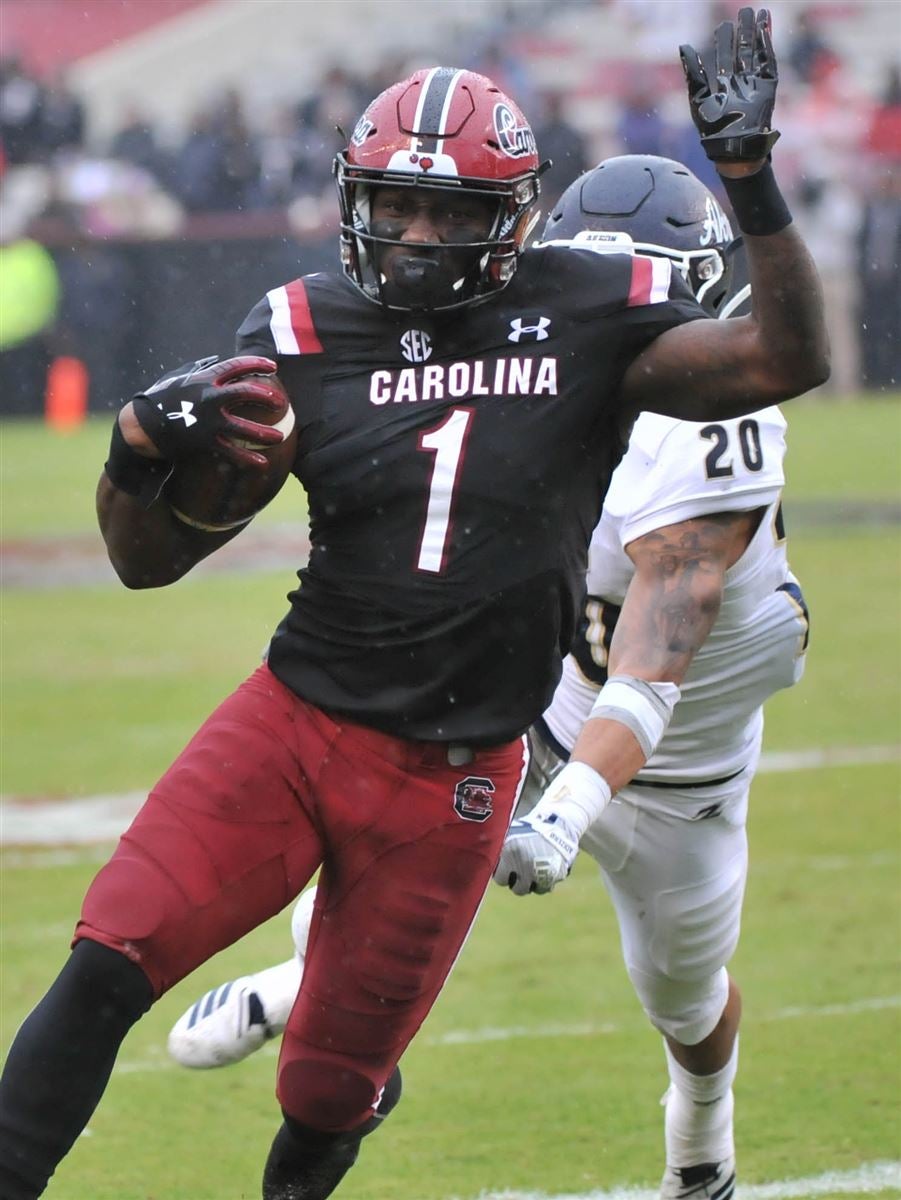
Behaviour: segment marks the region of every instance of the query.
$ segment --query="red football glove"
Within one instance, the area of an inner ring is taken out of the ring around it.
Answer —
[[[283,431],[234,414],[230,409],[249,403],[272,412],[276,420],[287,414],[287,399],[282,387],[259,376],[275,375],[276,365],[271,359],[254,356],[240,356],[220,362],[213,356],[183,365],[165,374],[150,387],[134,396],[133,405],[136,418],[163,458],[173,463],[199,452],[217,452],[242,467],[263,467],[268,464],[265,455],[232,439],[255,443],[261,447],[279,445],[284,439]]]

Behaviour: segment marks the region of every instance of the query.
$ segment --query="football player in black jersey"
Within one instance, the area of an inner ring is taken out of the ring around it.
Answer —
[[[775,406],[737,424],[706,426],[643,415],[632,429],[629,448],[612,479],[600,524],[593,533],[581,629],[550,707],[529,731],[531,761],[516,817],[535,809],[549,783],[579,787],[563,770],[578,734],[611,671],[687,686],[687,699],[674,712],[675,738],[663,739],[648,770],[623,788],[619,783],[646,765],[627,723],[588,722],[606,729],[598,747],[577,743],[573,757],[592,766],[618,793],[618,804],[608,808],[582,839],[582,849],[596,856],[620,922],[624,956],[642,1004],[665,1039],[670,1084],[664,1109],[666,1164],[660,1199],[731,1200],[736,1184],[732,1085],[737,1069],[741,993],[725,966],[737,944],[747,860],[744,814],[762,734],[761,701],[801,673],[807,626],[806,608],[787,566],[778,516],[783,480],[784,421]],[[600,251],[662,255],[670,258],[708,314],[722,319],[751,311],[742,246],[714,195],[682,164],[655,156],[629,155],[606,160],[567,187],[546,223],[542,239],[588,242]],[[189,1006],[168,1034],[168,1052],[184,1067],[207,1069],[237,1063],[283,1032],[299,989],[315,899],[311,888],[296,903],[290,922],[295,954],[288,960],[213,987]],[[494,876],[520,895],[550,890],[570,866],[535,826],[518,818],[511,826]],[[741,430],[754,430],[754,449],[706,479],[710,432],[741,446]],[[695,667],[694,659],[710,637],[713,646]]]
[[[342,274],[309,276],[268,292],[238,331],[238,358],[227,365],[200,362],[163,379],[122,407],[98,490],[98,516],[111,561],[128,588],[169,585],[243,527],[184,521],[167,501],[167,479],[205,443],[219,451],[235,432],[227,408],[244,388],[251,403],[275,403],[259,374],[276,371],[290,397],[300,434],[294,472],[308,492],[312,551],[263,664],[215,711],[157,785],[85,898],[69,961],[14,1040],[0,1087],[0,1192],[5,1200],[34,1200],[77,1138],[103,1093],[122,1038],[153,1001],[205,960],[286,906],[321,866],[303,984],[285,1029],[276,1091],[284,1117],[263,1171],[264,1200],[317,1200],[330,1196],[400,1092],[397,1062],[440,992],[491,878],[527,765],[524,732],[546,707],[576,628],[588,540],[630,423],[643,408],[683,418],[725,419],[807,391],[829,373],[817,275],[784,205],[768,162],[776,72],[765,11],[720,26],[710,64],[683,46],[691,109],[705,149],[718,166],[746,239],[756,303],[751,317],[711,322],[666,260],[551,246],[522,251],[538,195],[540,167],[532,133],[522,113],[489,80],[460,69],[419,70],[372,101],[335,165],[342,208]],[[565,816],[572,828],[594,816],[585,805]]]

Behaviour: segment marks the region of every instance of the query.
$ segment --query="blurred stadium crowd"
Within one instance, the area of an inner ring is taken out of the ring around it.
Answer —
[[[677,54],[680,41],[703,45],[719,19],[733,18],[738,5],[711,0],[496,0],[457,10],[468,18],[399,49],[383,36],[361,53],[359,29],[346,55],[324,49],[314,72],[243,68],[160,116],[158,80],[143,76],[111,104],[76,57],[45,53],[53,32],[44,22],[44,42],[29,37],[29,23],[9,21],[0,38],[0,375],[7,412],[40,412],[48,363],[63,354],[88,363],[92,408],[113,407],[142,378],[140,344],[154,328],[159,365],[168,365],[170,326],[148,321],[154,306],[175,307],[180,334],[191,333],[192,294],[187,279],[236,291],[239,318],[259,292],[298,273],[336,263],[332,157],[371,97],[414,67],[441,60],[484,72],[517,100],[533,124],[541,155],[555,163],[544,179],[543,212],[571,179],[603,157],[623,153],[661,154],[683,160],[712,188],[718,183],[691,126]],[[837,395],[897,388],[901,372],[901,47],[897,5],[879,0],[775,1],[774,12],[780,79],[776,124],[784,133],[775,153],[779,178],[823,277],[834,357],[832,389]],[[8,18],[20,4],[48,15],[60,0],[3,0]],[[120,0],[88,0],[71,8],[84,11],[112,13]],[[172,9],[202,7],[201,0],[166,0]],[[195,338],[184,349],[190,358],[209,349]],[[131,12],[157,4],[159,0],[130,0]],[[269,276],[258,282],[253,269],[262,262]]]

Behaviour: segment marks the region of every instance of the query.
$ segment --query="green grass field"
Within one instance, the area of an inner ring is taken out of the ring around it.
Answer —
[[[353,1200],[457,1200],[571,1197],[656,1185],[662,1165],[661,1095],[666,1081],[659,1039],[646,1024],[621,966],[614,922],[590,860],[553,897],[519,899],[491,887],[476,928],[444,993],[405,1059],[405,1099],[382,1133],[370,1140],[338,1196]],[[901,780],[897,755],[889,761],[760,774],[751,804],[752,865],[742,943],[733,965],[745,1002],[736,1115],[741,1186],[772,1184],[763,1197],[901,1194],[898,1172],[888,1185],[873,1165],[901,1160],[901,905]],[[250,669],[282,612],[296,563],[282,571],[190,579],[162,592],[130,593],[113,584],[53,589],[7,588],[2,607],[2,793],[43,797],[147,789],[215,703]],[[802,686],[774,698],[768,708],[766,749],[788,751],[898,747],[901,737],[898,526],[885,516],[901,502],[901,422],[895,401],[842,404],[806,400],[787,406],[790,444],[786,498],[791,560],[812,609],[812,645]],[[288,913],[206,965],[162,1000],[130,1035],[102,1105],[47,1193],[56,1200],[233,1200],[258,1196],[261,1166],[278,1119],[273,1095],[275,1046],[230,1071],[190,1073],[171,1066],[164,1051],[167,1029],[196,994],[220,980],[288,956]],[[0,1036],[3,1046],[59,969],[84,889],[109,848],[7,850],[0,880],[3,921]],[[64,439],[24,421],[1,426],[3,547],[37,538],[39,554],[53,554],[57,538],[92,536],[94,487],[108,436],[105,421]],[[303,506],[298,493],[281,495],[260,522],[286,521]],[[800,1190],[790,1182],[836,1173]],[[881,520],[861,521],[861,504]]]

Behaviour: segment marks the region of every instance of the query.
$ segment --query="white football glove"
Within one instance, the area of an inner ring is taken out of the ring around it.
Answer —
[[[602,813],[611,800],[611,789],[604,778],[586,763],[570,761],[548,787],[536,806],[526,817],[513,821],[507,834],[493,878],[499,885],[508,887],[517,895],[548,893],[570,873],[579,848],[579,841],[589,827]]]

